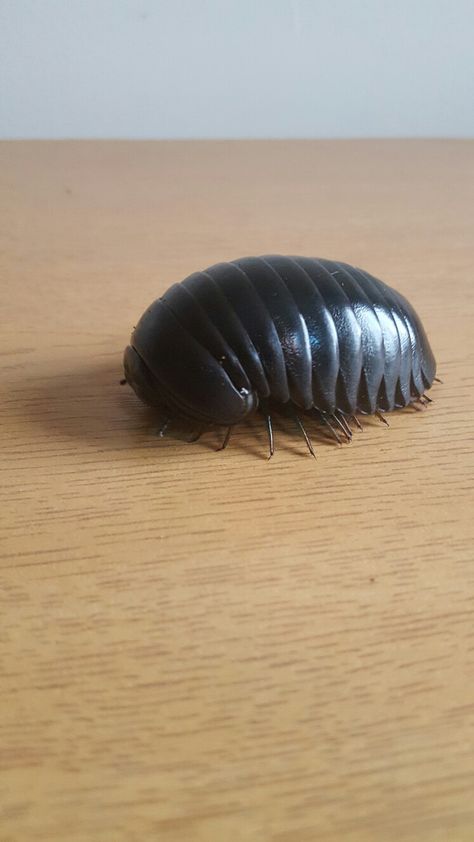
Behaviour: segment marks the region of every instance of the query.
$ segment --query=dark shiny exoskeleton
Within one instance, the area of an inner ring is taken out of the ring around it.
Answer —
[[[175,284],[146,310],[134,331],[124,356],[125,378],[143,401],[158,408],[169,423],[174,417],[189,420],[199,431],[218,424],[229,429],[258,409],[266,416],[273,453],[271,413],[280,410],[293,415],[306,437],[300,416],[312,412],[334,430],[334,421],[348,438],[349,419],[357,414],[381,414],[419,401],[435,379],[436,364],[420,319],[405,297],[368,273],[344,263],[314,258],[273,255],[244,258],[210,267]]]

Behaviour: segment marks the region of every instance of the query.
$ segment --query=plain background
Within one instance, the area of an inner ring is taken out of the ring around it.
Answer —
[[[473,61],[474,0],[209,0],[0,0],[0,136],[7,138],[210,138],[410,136],[465,137],[474,134],[474,84]]]

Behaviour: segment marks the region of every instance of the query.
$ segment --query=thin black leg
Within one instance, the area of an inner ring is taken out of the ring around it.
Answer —
[[[317,458],[313,448],[311,441],[299,416],[295,414],[295,420],[304,437],[309,451],[314,458]]]
[[[269,450],[269,460],[273,456],[275,451],[274,444],[274,439],[272,422],[270,414],[266,414],[265,417],[268,436]]]
[[[222,445],[218,448],[216,449],[219,451],[224,450],[227,446],[229,442],[231,434],[232,428],[230,425],[227,429]]]

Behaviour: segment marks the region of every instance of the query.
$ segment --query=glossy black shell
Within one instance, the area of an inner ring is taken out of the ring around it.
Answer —
[[[322,413],[371,413],[403,407],[420,397],[433,381],[437,365],[419,317],[404,296],[364,271],[340,262],[304,257],[274,255],[244,258],[214,265],[174,285],[146,310],[135,329],[124,357],[125,376],[141,399],[168,412],[202,424],[235,425],[263,403],[294,406],[304,411],[314,407]]]

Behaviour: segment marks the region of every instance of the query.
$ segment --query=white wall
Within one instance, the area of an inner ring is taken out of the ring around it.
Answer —
[[[0,0],[0,137],[119,137],[123,138],[421,136],[465,136],[474,135],[474,0]]]

